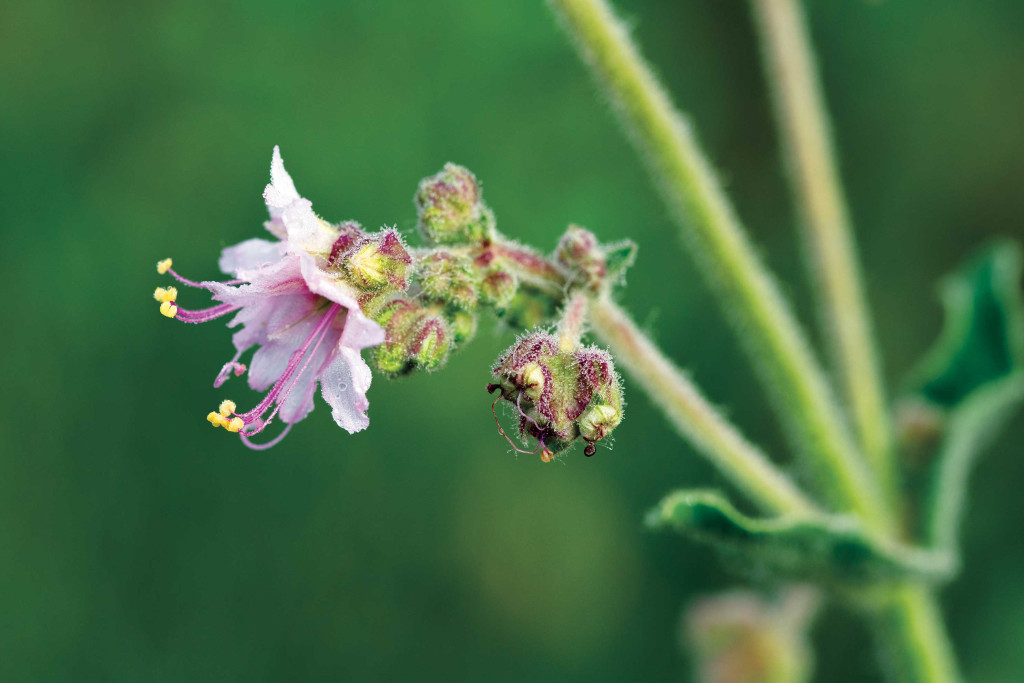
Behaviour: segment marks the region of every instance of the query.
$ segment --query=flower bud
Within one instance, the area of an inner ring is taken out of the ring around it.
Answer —
[[[726,683],[734,681],[748,681],[752,683],[801,682],[809,680],[813,662],[806,632],[808,622],[814,613],[816,598],[807,594],[807,589],[793,588],[779,605],[771,604],[755,593],[739,590],[699,600],[686,612],[685,638],[697,661],[698,671],[697,680],[713,683]]]
[[[448,163],[441,172],[422,181],[415,197],[419,218],[418,227],[428,241],[438,244],[457,244],[478,243],[491,234],[494,223],[493,213],[482,203],[480,188],[476,178],[467,168]]]
[[[365,235],[360,224],[355,221],[346,221],[335,227],[338,235],[332,246],[327,265],[333,266],[340,262]]]
[[[536,437],[542,453],[552,456],[568,448],[580,437],[588,442],[585,453],[590,456],[594,453],[593,443],[607,437],[622,420],[622,395],[618,377],[608,353],[596,348],[577,347],[569,350],[560,349],[558,337],[544,332],[537,332],[520,339],[498,360],[493,369],[499,383],[489,386],[489,390],[501,389],[501,397],[510,402],[519,413],[520,435]]]
[[[511,303],[518,288],[518,282],[515,276],[508,272],[496,268],[490,270],[484,275],[481,285],[481,295],[484,301],[498,311],[504,311]]]
[[[425,314],[419,319],[414,336],[409,345],[410,358],[418,368],[430,371],[436,369],[442,365],[447,358],[452,346],[452,332],[446,320],[441,315],[433,314]]]
[[[536,327],[551,319],[558,311],[559,301],[550,294],[532,286],[523,284],[517,291],[503,310],[499,309],[498,313],[512,329],[528,329]]]
[[[449,322],[453,335],[453,342],[456,344],[461,344],[470,340],[475,334],[477,329],[478,317],[474,312],[466,310],[456,310],[450,315]]]
[[[465,309],[475,306],[478,298],[477,277],[471,261],[467,258],[458,256],[446,250],[437,250],[426,255],[417,262],[421,288],[429,297],[443,301],[456,307]]]
[[[365,290],[378,290],[389,288],[403,290],[407,287],[406,273],[412,260],[397,231],[390,228],[365,237],[344,256],[345,267],[353,282],[359,287]]]
[[[571,284],[597,291],[604,283],[618,279],[633,262],[635,253],[635,245],[629,241],[606,245],[599,244],[593,233],[579,226],[571,225],[560,240],[554,255],[557,263],[570,274]]]
[[[385,329],[385,341],[373,350],[373,360],[380,371],[392,375],[405,374],[412,370],[414,364],[410,357],[409,343],[422,310],[420,306],[413,302],[403,298],[396,298],[385,304],[373,319]]]

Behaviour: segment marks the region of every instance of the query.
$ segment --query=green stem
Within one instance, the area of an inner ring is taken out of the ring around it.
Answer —
[[[767,510],[778,513],[811,514],[816,507],[789,479],[772,464],[758,448],[747,441],[727,419],[722,416],[691,381],[638,329],[633,321],[614,303],[602,296],[591,300],[590,318],[594,333],[611,348],[614,356],[642,386],[652,401],[658,405],[681,434],[690,441],[736,485]]]
[[[954,683],[960,680],[953,651],[935,597],[926,587],[918,585],[906,585],[895,590],[869,615],[887,675],[895,683]]]
[[[887,508],[865,463],[854,447],[827,382],[778,287],[754,251],[686,121],[681,118],[632,43],[625,27],[616,19],[605,0],[550,0],[561,16],[645,159],[682,231],[752,359],[795,448],[817,475],[835,504],[854,509],[870,527],[885,533],[889,527]]]
[[[891,496],[897,491],[889,421],[882,381],[857,260],[853,233],[835,158],[822,91],[816,73],[814,56],[799,0],[751,0],[761,38],[767,74],[772,87],[777,120],[788,158],[794,195],[802,213],[807,250],[832,353],[861,446],[885,492]]]

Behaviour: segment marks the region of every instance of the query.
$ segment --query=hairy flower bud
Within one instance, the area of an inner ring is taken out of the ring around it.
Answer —
[[[619,278],[634,260],[635,246],[630,241],[606,245],[600,244],[593,233],[579,226],[570,225],[566,232],[561,238],[554,254],[556,262],[569,273],[572,284],[596,291],[605,283]]]
[[[536,327],[550,320],[558,312],[559,301],[549,293],[525,284],[520,286],[505,308],[498,310],[498,313],[512,329],[528,329]]]
[[[499,382],[488,387],[489,391],[501,389],[501,397],[510,402],[518,412],[520,433],[537,439],[544,460],[570,447],[578,437],[588,442],[585,455],[593,455],[593,444],[609,435],[622,420],[622,395],[618,376],[608,352],[592,347],[560,349],[558,337],[544,332],[537,332],[521,338],[499,359],[492,370]]]
[[[409,345],[410,358],[419,369],[434,370],[441,366],[447,358],[452,346],[453,334],[445,318],[438,314],[425,314],[419,319],[414,336]]]
[[[477,275],[469,258],[458,256],[447,250],[437,250],[426,255],[418,261],[418,271],[420,284],[425,294],[432,298],[440,300],[459,308],[467,309],[476,305],[478,298],[478,288]]]
[[[349,220],[351,221],[345,221],[335,227],[338,235],[333,244],[327,262],[327,266],[334,266],[342,261],[343,257],[351,251],[353,247],[363,239],[366,234],[358,222]]]
[[[482,201],[479,185],[475,176],[467,168],[448,163],[441,172],[422,181],[414,199],[419,217],[418,227],[428,241],[438,244],[478,243],[493,232],[494,216]]]
[[[365,290],[379,290],[387,288],[403,290],[407,287],[406,274],[412,260],[398,232],[392,229],[386,229],[365,237],[344,256],[344,265],[352,280],[356,285]]]
[[[470,340],[476,333],[478,321],[478,317],[474,312],[467,310],[455,310],[450,316],[449,321],[453,335],[453,340],[455,344],[461,344]]]
[[[481,285],[481,295],[483,300],[497,311],[501,312],[508,308],[517,292],[518,282],[514,275],[506,271],[497,268],[493,268],[485,273]]]

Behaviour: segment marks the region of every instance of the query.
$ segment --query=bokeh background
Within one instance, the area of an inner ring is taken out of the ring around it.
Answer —
[[[64,0],[6,0],[0,7],[0,377],[0,678],[6,681],[557,680],[689,680],[691,665],[677,643],[681,607],[695,596],[735,584],[709,550],[641,530],[643,512],[671,487],[722,483],[689,446],[680,442],[627,377],[628,414],[612,449],[587,460],[578,452],[553,465],[510,453],[493,425],[484,388],[490,363],[514,336],[491,323],[440,372],[371,387],[371,429],[352,437],[334,427],[323,404],[275,450],[254,454],[203,420],[222,397],[255,400],[241,383],[214,391],[211,380],[232,349],[221,324],[187,327],[161,318],[152,299],[155,260],[168,256],[190,277],[213,277],[220,248],[260,233],[271,148],[278,143],[299,188],[328,219],[413,228],[415,183],[452,159],[478,173],[504,233],[548,250],[569,221],[587,225],[606,241],[629,236],[640,244],[639,261],[621,298],[667,350],[750,435],[785,461],[787,452],[760,392],[633,153],[541,0],[72,2]],[[933,341],[942,321],[933,283],[975,246],[994,235],[1024,236],[1024,4],[922,0],[876,2],[809,3],[891,387]],[[646,52],[695,123],[754,237],[808,325],[814,314],[747,8],[741,0],[619,0]],[[1024,671],[1023,421],[1019,415],[973,479],[964,576],[942,596],[959,655],[972,681],[1009,681]],[[853,616],[833,606],[815,631],[821,681],[875,681],[868,636]]]

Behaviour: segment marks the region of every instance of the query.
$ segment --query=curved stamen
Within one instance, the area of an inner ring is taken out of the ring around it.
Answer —
[[[287,435],[293,425],[289,422],[279,436],[265,443],[261,444],[253,443],[244,432],[240,432],[239,434],[244,445],[253,450],[266,450],[272,447],[281,441]]]
[[[174,270],[168,267],[165,271],[170,274],[181,283],[192,287],[209,290],[212,289],[214,284],[227,285],[232,286],[241,284],[247,282],[244,280],[238,279],[222,282],[196,282],[183,277]]]
[[[196,324],[208,322],[224,316],[240,308],[240,306],[224,303],[209,308],[192,311],[175,306],[176,311],[173,317],[183,322]]]
[[[286,400],[299,379],[311,363],[331,324],[341,307],[339,304],[333,303],[311,333],[297,350],[293,353],[285,370],[265,397],[251,410],[236,416],[242,419],[246,427],[256,425],[254,429],[244,430],[244,436],[252,436],[264,430]],[[265,421],[260,418],[276,402],[275,410]],[[278,400],[283,391],[285,396]]]

